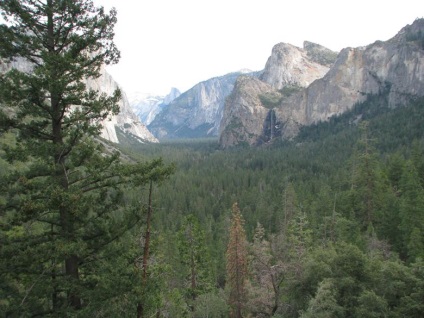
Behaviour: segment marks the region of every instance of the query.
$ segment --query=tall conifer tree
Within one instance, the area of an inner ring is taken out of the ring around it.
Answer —
[[[20,166],[7,174],[1,181],[1,191],[8,197],[1,202],[0,229],[1,289],[6,291],[7,300],[1,302],[6,316],[26,316],[25,311],[35,315],[63,315],[72,311],[88,310],[97,302],[114,296],[113,291],[107,295],[95,295],[95,286],[100,283],[99,262],[103,259],[116,256],[108,248],[139,220],[137,207],[128,205],[124,198],[124,186],[142,185],[151,180],[170,173],[161,160],[131,165],[122,163],[117,152],[108,152],[94,138],[99,135],[102,120],[119,111],[118,102],[122,95],[118,89],[110,96],[86,89],[85,79],[99,77],[102,65],[118,62],[119,52],[113,41],[113,29],[117,19],[115,10],[106,13],[102,7],[95,7],[91,0],[1,0],[0,6],[1,13],[6,22],[0,26],[0,63],[17,62],[29,65],[24,73],[15,68],[0,76],[0,130],[16,132],[16,145],[5,149],[6,157],[15,168],[20,161]]]
[[[247,241],[244,229],[244,221],[237,203],[234,203],[232,207],[232,214],[229,241],[226,254],[227,284],[230,292],[229,299],[229,304],[231,308],[231,317],[239,318],[243,316],[243,311],[246,299],[246,283],[248,272],[248,264]]]
[[[180,261],[183,266],[183,271],[185,275],[184,280],[184,285],[186,292],[186,299],[194,312],[195,309],[193,303],[198,297],[200,295],[211,291],[212,287],[212,279],[210,261],[210,256],[206,244],[205,232],[201,227],[197,218],[193,215],[189,215],[184,220],[180,230],[177,234],[178,246]]]
[[[356,146],[356,154],[354,157],[354,167],[352,175],[352,185],[351,190],[353,211],[358,219],[362,224],[362,228],[365,229],[377,221],[380,212],[381,213],[383,189],[383,182],[379,166],[378,157],[373,145],[373,140],[369,137],[369,122],[362,122],[359,127],[361,131],[361,136]]]

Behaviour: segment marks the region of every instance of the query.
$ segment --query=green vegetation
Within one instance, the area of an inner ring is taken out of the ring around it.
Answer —
[[[414,33],[410,31],[406,34],[406,40],[409,42],[413,42],[417,43],[420,47],[422,49],[424,49],[424,34],[420,29],[418,32]]]
[[[281,94],[278,92],[269,92],[267,93],[259,94],[259,96],[258,96],[263,106],[270,109],[274,108],[280,105],[282,98]]]
[[[388,109],[386,95],[372,96],[349,112],[323,123],[303,128],[296,140],[276,142],[259,148],[240,147],[222,151],[215,139],[175,141],[158,144],[141,144],[120,131],[120,152],[108,149],[98,141],[98,120],[116,111],[119,92],[107,97],[87,90],[81,79],[87,76],[96,76],[103,62],[117,62],[117,52],[112,41],[115,12],[106,13],[93,7],[91,1],[1,1],[0,8],[10,15],[17,28],[0,27],[1,58],[10,58],[19,55],[35,63],[31,74],[14,71],[1,75],[0,88],[0,169],[0,312],[6,317],[257,317],[422,317],[424,313],[424,171],[424,99],[412,99],[408,107]],[[42,60],[32,60],[33,55],[42,56]]]
[[[248,256],[247,247],[248,245],[244,229],[244,221],[237,203],[233,203],[232,210],[231,225],[229,231],[229,240],[226,253],[226,280],[229,292],[229,297],[228,301],[231,309],[230,317],[240,318],[244,316],[246,300],[247,300],[246,284],[248,276]]]
[[[96,138],[99,134],[101,121],[120,110],[117,104],[122,94],[117,90],[110,96],[88,89],[84,83],[85,78],[97,78],[104,63],[117,63],[120,54],[113,42],[113,28],[116,22],[116,12],[113,8],[107,15],[102,8],[94,7],[92,1],[28,1],[0,1],[0,8],[10,24],[0,25],[0,56],[3,63],[18,58],[34,67],[30,73],[13,69],[0,75],[0,117],[2,178],[0,184],[0,312],[6,317],[48,316],[52,317],[75,316],[119,316],[129,301],[144,305],[150,281],[141,279],[137,243],[145,209],[136,195],[142,193],[145,184],[159,183],[172,172],[172,167],[166,167],[160,159],[129,164],[122,161],[119,152],[106,149]]]
[[[368,311],[372,316],[385,315],[392,317],[410,316],[419,317],[424,311],[418,299],[423,294],[414,292],[422,283],[423,228],[424,224],[421,199],[424,195],[424,131],[420,124],[424,115],[424,100],[416,100],[407,107],[387,109],[386,96],[370,96],[367,102],[358,105],[351,111],[327,122],[304,128],[296,140],[259,148],[243,147],[221,150],[216,140],[173,142],[156,145],[133,146],[123,151],[145,159],[161,156],[177,164],[177,170],[170,180],[159,188],[155,197],[155,227],[166,242],[167,255],[164,260],[172,268],[180,257],[174,244],[176,236],[183,226],[185,216],[195,215],[204,231],[206,248],[211,256],[212,261],[206,265],[214,278],[214,289],[198,296],[196,303],[207,296],[216,303],[230,300],[225,257],[228,246],[230,231],[231,206],[237,201],[244,220],[244,227],[249,243],[249,271],[243,312],[259,317],[305,317],[322,316],[359,317]],[[397,292],[395,287],[389,293],[384,286],[395,286],[397,283],[411,288]],[[196,304],[195,317],[203,317],[199,312],[202,307]],[[184,282],[182,278],[178,290],[183,291]]]
[[[310,51],[308,51],[308,55],[311,59],[313,61],[322,65],[324,65],[329,66],[335,62],[338,55],[338,52],[334,52],[330,50],[322,49],[314,49]]]
[[[279,90],[279,92],[283,97],[287,97],[291,96],[291,95],[301,91],[303,88],[297,85],[287,85],[283,87],[283,88]]]
[[[286,85],[281,89],[277,91],[272,91],[267,93],[259,94],[259,96],[258,96],[260,100],[262,105],[267,108],[270,109],[280,106],[283,100],[287,98],[296,93],[300,92],[303,88],[299,86],[295,85]]]

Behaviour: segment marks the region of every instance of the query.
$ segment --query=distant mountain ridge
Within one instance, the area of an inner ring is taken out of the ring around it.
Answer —
[[[171,88],[170,93],[165,96],[155,95],[157,94],[141,93],[136,93],[129,97],[130,106],[143,124],[148,125],[152,122],[157,115],[170,103],[175,99],[181,95],[180,91],[176,88]]]
[[[137,101],[131,102],[132,107],[142,121],[147,125],[149,130],[159,139],[188,138],[215,137],[220,135],[222,118],[223,119],[225,102],[233,90],[238,77],[242,75],[248,75],[271,85],[274,89],[279,89],[288,83],[305,87],[317,78],[321,77],[329,70],[329,66],[335,60],[337,53],[317,44],[305,41],[303,50],[288,44],[281,43],[275,46],[264,70],[253,72],[246,69],[209,79],[198,84],[176,98],[167,105],[161,101],[161,97],[146,97],[143,102]],[[292,58],[287,60],[285,52],[290,50]],[[150,118],[147,114],[153,114]],[[143,112],[142,108],[147,109]]]
[[[260,73],[246,70],[227,74],[223,76],[215,77],[197,84],[193,87],[176,98],[162,109],[148,125],[148,129],[159,139],[188,138],[193,138],[218,136],[225,100],[233,89],[236,79],[241,75],[247,73],[254,77],[260,76]]]
[[[268,142],[276,138],[290,139],[298,133],[300,127],[327,120],[332,116],[342,113],[352,108],[355,103],[363,102],[370,94],[388,93],[388,107],[405,105],[416,97],[424,95],[424,19],[416,19],[414,23],[403,28],[396,36],[385,42],[379,41],[364,47],[343,49],[337,56],[332,64],[324,61],[322,57],[331,57],[330,51],[322,50],[314,50],[315,54],[319,52],[323,53],[319,59],[313,54],[308,56],[308,43],[300,50],[288,44],[279,44],[274,48],[262,77],[258,78],[243,76],[238,79],[231,95],[226,101],[220,132],[220,145],[225,148],[244,143],[252,146]],[[323,69],[310,67],[311,63],[316,63],[328,68],[327,72]]]

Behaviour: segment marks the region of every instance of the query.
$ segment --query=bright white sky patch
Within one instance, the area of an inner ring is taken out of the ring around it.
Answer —
[[[387,40],[395,35],[402,28],[416,19],[424,17],[424,0],[389,1],[385,0],[357,0],[353,1],[333,0],[223,0],[207,1],[203,0],[98,0],[94,2],[107,8],[114,6],[118,12],[115,41],[122,54],[119,64],[107,69],[128,94],[136,91],[167,94],[172,86],[184,91],[201,81],[245,68],[256,70],[263,69],[274,45],[280,42],[285,42],[301,47],[305,40],[320,44],[330,49],[338,51],[345,47],[354,47],[367,45],[377,40]]]

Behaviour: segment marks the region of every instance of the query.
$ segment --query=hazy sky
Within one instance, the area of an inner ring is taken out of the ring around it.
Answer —
[[[242,69],[259,70],[263,69],[274,45],[282,41],[301,47],[304,40],[314,42],[336,51],[346,47],[354,47],[366,45],[378,40],[386,40],[394,36],[403,26],[413,23],[414,19],[424,17],[424,0],[353,0],[349,1],[337,0],[207,0],[96,0],[95,2],[108,8],[114,6],[118,11],[118,22],[115,29],[116,33],[115,41],[121,52],[120,63],[107,69],[128,94],[136,92],[155,93],[164,95],[173,87],[185,91],[201,81]]]

